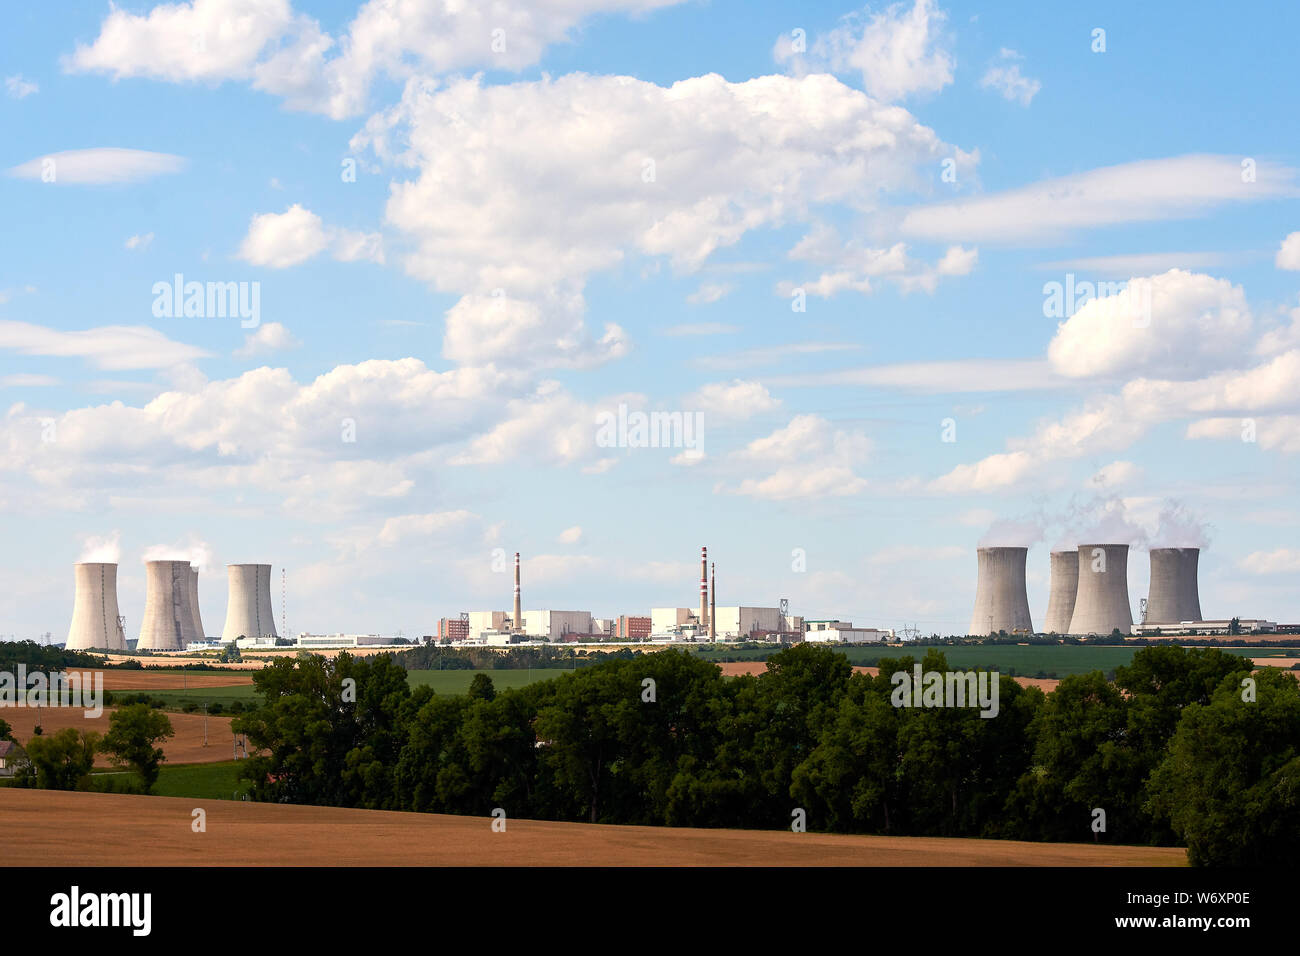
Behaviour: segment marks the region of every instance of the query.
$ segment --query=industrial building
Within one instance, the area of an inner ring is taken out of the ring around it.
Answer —
[[[298,636],[296,643],[297,647],[322,649],[337,648],[352,648],[368,646],[383,646],[391,643],[391,639],[378,634],[313,634],[303,633]]]
[[[1011,634],[1033,634],[1033,628],[1028,603],[1025,574],[1028,548],[1023,547],[983,547],[977,549],[977,593],[968,634],[977,635],[1004,632]]]
[[[73,614],[66,649],[84,650],[93,648],[121,651],[127,650],[123,619],[119,612],[116,586],[118,566],[114,563],[79,563],[74,566],[74,581],[75,585]]]
[[[1276,622],[1258,619],[1237,619],[1236,624],[1237,634],[1233,635],[1233,621],[1229,620],[1201,620],[1170,623],[1143,623],[1133,627],[1133,636],[1137,637],[1154,638],[1184,636],[1230,636],[1246,638],[1250,636],[1275,634],[1280,631]]]
[[[188,560],[159,560],[146,562],[146,600],[136,650],[184,650],[187,645],[203,640],[196,630],[196,616],[191,604],[192,569]]]
[[[618,618],[615,637],[621,640],[631,640],[638,641],[647,640],[652,632],[652,618],[647,616],[631,616],[623,615]]]
[[[1127,560],[1129,548],[1128,544],[1083,544],[1078,547],[1079,571],[1075,605],[1069,629],[1071,635],[1108,635],[1117,630],[1122,634],[1129,634],[1133,623],[1127,583]]]
[[[804,640],[810,643],[833,643],[852,644],[881,642],[892,640],[894,636],[894,631],[871,628],[855,628],[852,623],[835,620],[817,620],[804,622]]]
[[[1049,600],[1044,627],[1044,633],[1064,635],[1069,633],[1077,596],[1079,555],[1077,550],[1051,551],[1050,558]]]
[[[439,642],[446,640],[460,642],[468,639],[470,631],[470,623],[468,614],[455,618],[443,618],[439,619],[437,638]]]
[[[523,631],[527,636],[552,641],[562,640],[568,635],[577,635],[588,636],[592,634],[592,615],[585,611],[529,610],[523,613],[524,624]]]
[[[277,636],[270,590],[271,564],[232,564],[227,566],[228,576],[228,605],[221,641],[227,644],[243,638],[252,639],[270,639],[272,643]]]

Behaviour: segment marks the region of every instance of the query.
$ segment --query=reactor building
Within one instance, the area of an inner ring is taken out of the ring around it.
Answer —
[[[188,644],[202,639],[196,630],[197,613],[192,604],[193,573],[189,560],[158,560],[146,562],[146,598],[140,633],[136,646],[136,650],[184,650]]]
[[[114,563],[77,563],[74,568],[75,588],[73,616],[65,648],[71,650],[102,649],[124,651],[128,649],[118,605],[116,584],[118,566]]]
[[[1146,612],[1143,623],[1160,624],[1194,622],[1202,620],[1198,589],[1199,548],[1153,548],[1150,552],[1150,582]]]
[[[1078,582],[1079,554],[1077,550],[1051,551],[1050,558],[1049,600],[1044,627],[1044,633],[1069,634],[1076,601]]]
[[[228,605],[221,641],[227,643],[241,639],[273,640],[277,637],[270,588],[271,564],[232,564],[227,566],[228,574]]]
[[[1127,584],[1127,560],[1129,548],[1128,544],[1080,544],[1077,551],[1078,573],[1075,604],[1068,633],[1076,635],[1109,635],[1117,628],[1121,634],[1129,634],[1132,627],[1132,617]]]
[[[1026,565],[1028,548],[1024,547],[982,547],[977,550],[977,589],[975,605],[968,634],[983,635],[1000,632],[1013,633],[1033,633],[1026,588]]]

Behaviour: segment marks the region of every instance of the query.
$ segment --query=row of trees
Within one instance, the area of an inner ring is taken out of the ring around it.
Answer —
[[[485,815],[500,807],[513,817],[677,826],[778,828],[803,809],[809,829],[846,832],[1186,845],[1193,863],[1238,864],[1289,861],[1300,848],[1300,695],[1294,677],[1271,669],[1254,676],[1254,694],[1243,688],[1251,665],[1235,655],[1169,646],[1145,648],[1109,682],[1099,673],[1065,678],[1050,695],[1001,677],[999,716],[985,719],[973,708],[899,708],[891,704],[891,674],[912,669],[912,657],[881,661],[880,677],[854,673],[843,654],[801,644],[772,657],[762,676],[723,679],[717,666],[676,650],[605,662],[517,690],[496,692],[488,675],[477,675],[468,696],[437,696],[428,688],[409,689],[404,670],[387,657],[279,660],[254,677],[266,705],[234,722],[258,753],[240,768],[256,800]],[[948,672],[943,654],[931,650],[921,662],[925,671]],[[1094,831],[1098,808],[1105,813],[1105,833]]]
[[[104,734],[68,727],[51,734],[36,734],[25,745],[25,759],[20,762],[15,777],[15,786],[62,790],[89,789],[91,773],[97,754],[106,754],[116,764],[133,770],[139,776],[144,793],[151,790],[159,775],[165,756],[158,744],[174,734],[169,717],[144,702],[118,708],[111,714],[108,732]],[[0,740],[9,736],[9,726],[0,720]]]

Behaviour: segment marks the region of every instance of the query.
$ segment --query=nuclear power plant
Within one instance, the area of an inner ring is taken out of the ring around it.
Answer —
[[[193,576],[189,560],[160,560],[146,562],[146,596],[144,612],[136,650],[184,650],[188,644],[202,639],[196,630],[196,612],[191,603]]]
[[[1050,558],[1050,572],[1049,599],[1044,626],[1045,633],[1069,634],[1077,596],[1079,557],[1077,550],[1051,551]]]
[[[75,586],[74,609],[66,648],[79,650],[100,649],[123,651],[128,649],[117,601],[117,563],[77,563],[74,568]]]
[[[199,569],[191,566],[191,571],[189,585],[189,598],[193,614],[194,629],[199,641],[205,640],[205,633],[202,623],[199,604],[198,585]]]
[[[1155,548],[1150,551],[1150,582],[1146,612],[1143,622],[1152,624],[1192,622],[1202,620],[1198,589],[1199,548]]]
[[[276,634],[270,588],[271,564],[228,564],[228,600],[227,613],[221,639],[225,644],[240,639],[276,639]]]
[[[985,635],[999,632],[1032,634],[1033,630],[1026,589],[1026,564],[1028,548],[1024,547],[982,547],[977,552],[977,589],[975,605],[968,634]]]
[[[1132,627],[1132,616],[1127,585],[1127,560],[1129,548],[1128,544],[1080,544],[1077,551],[1078,575],[1074,610],[1068,632],[1074,635],[1108,635],[1118,629],[1121,634],[1129,634]]]

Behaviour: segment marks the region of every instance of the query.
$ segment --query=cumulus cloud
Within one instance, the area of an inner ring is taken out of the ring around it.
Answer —
[[[854,466],[866,460],[872,448],[870,439],[862,432],[836,428],[830,421],[816,414],[795,415],[787,425],[749,443],[734,456],[738,462],[755,462],[758,466],[778,466],[772,474],[762,478],[746,478],[733,488],[722,488],[727,493],[773,500],[851,496],[866,489],[868,482],[854,473]]]
[[[684,399],[683,404],[688,409],[702,411],[707,419],[740,420],[773,411],[781,405],[780,400],[773,397],[765,386],[759,382],[736,379],[730,382],[705,385]]]
[[[185,167],[186,159],[176,155],[121,148],[95,148],[47,154],[12,167],[6,172],[13,177],[57,184],[97,185],[138,182],[164,175],[177,173]]]
[[[323,31],[317,19],[294,11],[288,0],[195,0],[159,5],[141,15],[112,7],[93,43],[79,44],[64,60],[65,69],[78,72],[102,72],[115,78],[144,77],[171,82],[244,82],[283,99],[290,108],[321,112],[340,120],[364,110],[372,83],[381,76],[403,79],[421,71],[434,74],[485,67],[517,71],[536,63],[548,46],[566,40],[571,30],[588,17],[603,13],[645,13],[683,0],[507,0],[489,5],[440,0],[424,2],[373,0],[363,5],[338,39]]]
[[[1048,358],[1057,373],[1071,377],[1131,374],[1141,371],[1190,378],[1223,366],[1226,357],[1241,354],[1252,327],[1252,316],[1242,288],[1226,280],[1175,269],[1158,276],[1131,279],[1119,293],[1090,299],[1062,324],[1048,347]]]
[[[893,102],[915,94],[935,93],[952,82],[955,62],[942,31],[947,15],[929,0],[916,0],[909,10],[903,2],[892,5],[883,12],[870,14],[865,10],[845,16],[837,27],[816,39],[806,55],[795,48],[794,36],[781,36],[776,42],[772,53],[778,62],[787,63],[800,72],[828,69],[839,74],[860,73],[864,87],[870,95],[884,102]]]
[[[298,204],[293,204],[283,214],[269,213],[254,215],[237,256],[254,265],[280,269],[298,265],[328,250],[335,259],[341,261],[365,260],[384,263],[382,238],[376,233],[363,233],[325,225],[320,217]]]
[[[1300,550],[1287,548],[1279,548],[1271,551],[1255,551],[1241,559],[1240,566],[1249,573],[1259,575],[1284,574],[1292,574],[1300,572]]]
[[[248,358],[268,354],[272,352],[295,348],[302,344],[295,338],[283,324],[271,322],[261,324],[254,332],[247,334],[243,345],[232,353],[236,358]]]
[[[1275,263],[1278,269],[1293,271],[1300,270],[1300,230],[1289,234],[1283,241],[1275,257]]]
[[[893,280],[905,292],[920,290],[933,293],[941,277],[968,275],[978,262],[978,250],[956,246],[949,247],[937,263],[924,263],[909,255],[907,244],[899,242],[887,248],[870,246],[858,240],[843,242],[836,231],[819,223],[789,253],[790,258],[828,265],[830,269],[813,280],[797,284],[787,280],[777,284],[777,294],[788,298],[798,287],[819,298],[830,298],[843,291],[853,291],[868,295],[875,290],[873,279]]]

